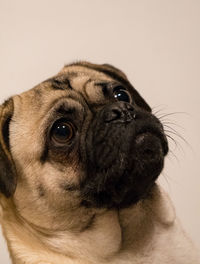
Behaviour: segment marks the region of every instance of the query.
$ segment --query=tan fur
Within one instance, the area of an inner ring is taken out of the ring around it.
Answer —
[[[68,166],[64,169],[57,164],[47,163],[41,164],[40,160],[44,147],[45,129],[46,125],[53,116],[56,105],[67,99],[68,104],[75,107],[81,111],[87,111],[87,118],[90,119],[92,115],[85,102],[93,103],[97,107],[103,100],[102,94],[93,83],[97,81],[113,81],[110,77],[97,71],[99,66],[85,63],[81,65],[66,66],[56,77],[61,78],[70,74],[70,82],[74,90],[52,90],[48,80],[29,91],[13,97],[14,110],[10,127],[10,152],[5,150],[6,154],[13,160],[17,171],[17,186],[13,195],[7,198],[0,193],[1,217],[2,229],[8,244],[9,251],[14,264],[66,264],[93,264],[97,263],[124,264],[145,264],[176,263],[185,264],[200,263],[194,247],[183,231],[175,215],[173,207],[167,195],[157,186],[153,189],[150,197],[127,209],[120,210],[88,209],[80,206],[80,199],[78,191],[70,192],[63,191],[58,187],[66,182],[77,184],[81,176],[79,165],[76,160],[72,160],[73,166]],[[38,197],[38,190],[41,186],[45,186],[46,199]],[[108,68],[124,78],[126,78],[122,72],[108,65],[103,68]],[[84,67],[89,65],[95,69]]]

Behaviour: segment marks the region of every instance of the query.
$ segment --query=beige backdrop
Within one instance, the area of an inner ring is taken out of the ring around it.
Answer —
[[[98,63],[110,63],[124,70],[134,85],[156,111],[161,110],[160,115],[179,112],[165,117],[167,122],[172,122],[171,127],[176,130],[187,140],[188,144],[177,136],[170,134],[177,141],[178,147],[171,143],[171,152],[166,161],[165,169],[160,178],[163,185],[170,194],[174,202],[177,212],[185,228],[199,248],[200,246],[200,174],[199,170],[200,158],[200,40],[200,1],[190,0],[42,0],[0,0],[0,71],[1,75],[0,88],[0,98],[1,102],[8,96],[28,89],[59,71],[64,64],[77,60],[87,60]],[[8,257],[4,240],[0,236],[0,263],[5,264],[10,263]]]

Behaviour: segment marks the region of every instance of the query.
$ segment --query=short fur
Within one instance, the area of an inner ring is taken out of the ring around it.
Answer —
[[[180,224],[175,215],[174,209],[168,196],[155,182],[163,167],[164,158],[168,151],[167,142],[161,123],[152,115],[150,107],[130,83],[124,73],[109,64],[97,65],[86,62],[79,62],[64,67],[61,72],[30,90],[22,94],[14,96],[3,104],[0,109],[0,206],[1,224],[11,257],[14,264],[88,264],[101,264],[105,263],[116,264],[161,264],[195,264],[200,263],[198,254],[192,243],[182,229]],[[53,144],[51,134],[56,120],[64,119],[73,124],[76,134],[67,146]],[[130,102],[119,102],[114,99],[113,94],[116,89],[126,91],[125,97],[130,96]]]

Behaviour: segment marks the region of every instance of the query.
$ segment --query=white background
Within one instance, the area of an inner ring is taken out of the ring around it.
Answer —
[[[183,225],[196,244],[200,249],[200,174],[199,170],[200,156],[200,8],[200,1],[196,0],[73,0],[16,0],[0,0],[0,102],[12,95],[28,89],[58,72],[62,66],[75,60],[88,60],[95,63],[110,63],[120,68],[126,73],[133,84],[155,110],[162,110],[159,114],[165,114],[173,112],[182,112],[165,117],[175,124],[170,126],[175,129],[187,140],[188,144],[176,136],[172,135],[178,143],[178,148],[171,144],[172,153],[167,158],[164,171],[160,177],[162,184],[169,193],[174,202],[177,213],[181,220]],[[5,264],[9,263],[6,247],[3,239],[0,235],[0,263]]]

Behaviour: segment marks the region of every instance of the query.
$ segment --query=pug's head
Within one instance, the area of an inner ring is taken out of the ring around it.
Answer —
[[[85,62],[81,62],[65,66],[61,72],[25,93],[13,97],[1,106],[0,159],[0,191],[8,198],[12,198],[16,206],[26,216],[31,214],[33,219],[45,214],[60,214],[70,210],[72,212],[77,208],[115,208],[120,209],[132,205],[147,196],[163,168],[164,158],[168,151],[168,146],[162,124],[152,113],[150,107],[130,83],[123,72],[109,65],[96,65]]]

